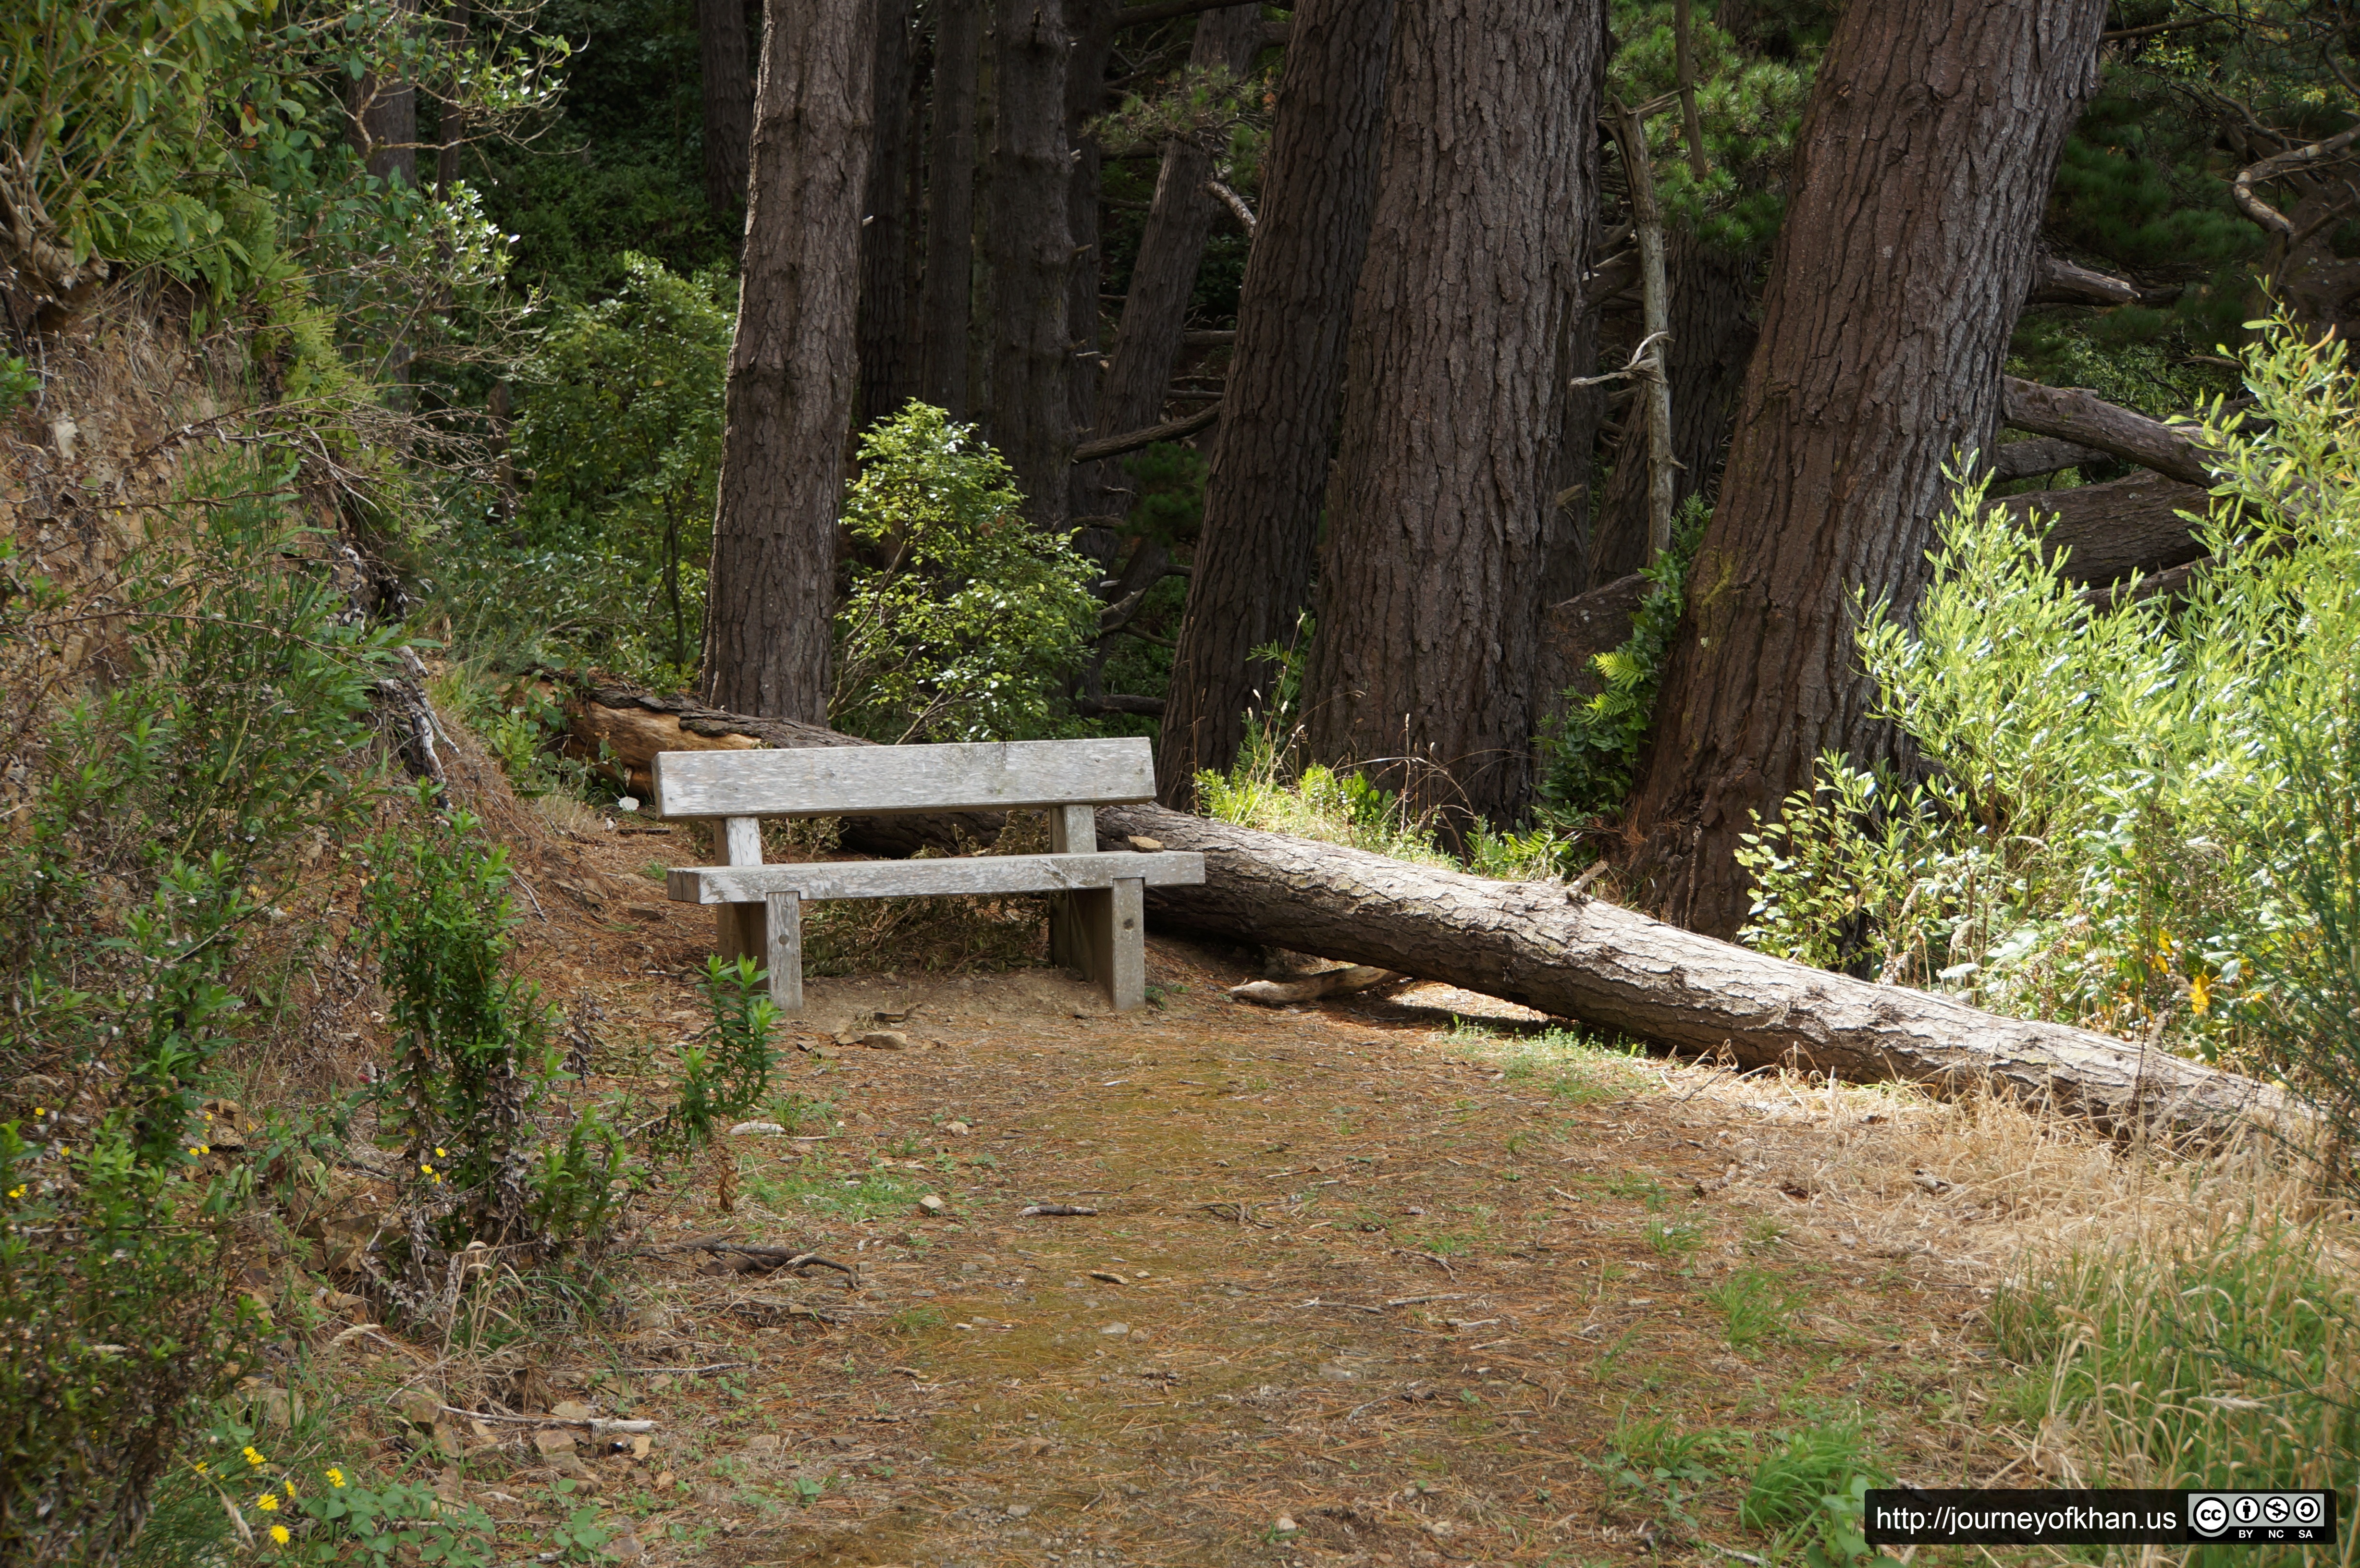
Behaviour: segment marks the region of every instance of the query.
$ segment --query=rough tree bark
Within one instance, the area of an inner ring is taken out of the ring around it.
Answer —
[[[1098,842],[1118,844],[1135,835],[1206,855],[1206,883],[1151,892],[1149,909],[1158,929],[1273,945],[1456,985],[1689,1053],[1727,1055],[1744,1067],[1786,1064],[1852,1079],[1993,1086],[2122,1128],[2139,1125],[2223,1133],[2248,1114],[2276,1112],[2280,1101],[2263,1085],[2086,1030],[1994,1017],[1940,996],[1870,983],[1758,954],[1595,899],[1574,900],[1559,882],[1503,883],[1139,805],[1098,811]],[[628,691],[595,689],[574,693],[570,703],[577,743],[591,749],[603,740],[616,763],[642,775],[657,750],[721,746],[866,744],[828,731],[708,711]],[[980,814],[850,819],[846,840],[890,855],[989,839],[1000,822]]]
[[[923,347],[922,396],[964,419],[968,413],[967,361],[973,266],[974,182],[977,158],[976,114],[982,0],[945,0],[936,9],[933,105],[929,151],[928,210],[921,330]]]
[[[987,191],[986,243],[992,284],[987,435],[1009,463],[1026,501],[1027,520],[1043,531],[1060,531],[1068,511],[1068,454],[1073,443],[1065,289],[1073,257],[1068,208],[1071,175],[1065,101],[1066,59],[1071,42],[1058,0],[996,0],[993,166]]]
[[[860,236],[861,271],[857,332],[859,377],[859,426],[896,414],[918,391],[918,368],[912,362],[906,288],[909,234],[904,201],[908,181],[912,60],[910,0],[877,0],[877,35],[872,91],[875,127]]]
[[[1671,344],[1668,351],[1674,452],[1679,466],[1675,473],[1675,506],[1710,486],[1729,435],[1732,409],[1755,340],[1749,257],[1726,255],[1683,233],[1675,234],[1669,244]],[[1593,524],[1588,586],[1601,586],[1646,564],[1647,476],[1644,420],[1633,416],[1600,501]]]
[[[861,209],[869,142],[875,0],[807,0],[766,14],[752,147],[752,170],[740,301],[726,384],[724,451],[714,535],[704,667],[706,699],[717,706],[762,716],[824,722],[829,697],[830,628],[843,456],[858,374],[854,337]]]
[[[355,147],[361,152],[368,173],[383,180],[398,177],[409,189],[417,190],[417,92],[413,82],[368,73],[352,83],[352,132]],[[391,9],[400,27],[417,11],[416,0],[395,0]]]
[[[736,216],[747,200],[754,92],[748,57],[744,0],[696,0],[704,136],[703,182],[709,211],[724,220]]]
[[[1065,87],[1066,133],[1072,150],[1067,203],[1070,264],[1065,285],[1065,335],[1068,419],[1065,477],[1068,517],[1087,517],[1093,512],[1084,470],[1069,465],[1073,440],[1095,424],[1100,392],[1103,256],[1100,242],[1103,147],[1087,131],[1088,124],[1108,103],[1106,74],[1114,32],[1115,0],[1065,0],[1070,44]],[[1098,561],[1103,570],[1112,565],[1119,547],[1116,533],[1093,521],[1075,533],[1076,549]]]
[[[1153,425],[1162,414],[1212,218],[1214,199],[1205,189],[1215,167],[1211,152],[1194,140],[1176,138],[1163,147],[1158,176],[1109,365],[1097,400],[1094,431],[1101,439]],[[1248,70],[1260,48],[1261,24],[1254,6],[1209,11],[1199,19],[1187,66],[1195,73],[1222,68],[1236,77]],[[1076,514],[1109,512],[1125,488],[1108,464],[1094,464],[1077,474]]]
[[[1189,800],[1198,769],[1225,770],[1234,763],[1245,733],[1244,713],[1275,695],[1277,670],[1249,657],[1253,648],[1290,639],[1307,598],[1346,361],[1346,331],[1369,237],[1395,0],[1305,0],[1296,9],[1264,165],[1259,224],[1244,274],[1222,423],[1210,449],[1203,519],[1158,742],[1158,785],[1167,801]]]
[[[1659,911],[1697,931],[1733,934],[1749,905],[1735,851],[1757,811],[1770,818],[1828,748],[1865,762],[1892,753],[1892,736],[1869,718],[1870,694],[1854,649],[1851,596],[1856,587],[1910,606],[1927,580],[1926,556],[1954,450],[1986,446],[1998,423],[2001,361],[2036,261],[2038,226],[2065,134],[2093,82],[2104,0],[1856,0],[1837,24],[1797,138],[1797,171],[1714,518],[1690,573],[1686,618],[1668,660],[1631,825],[1642,843],[1633,868]]]
[[[1320,564],[1319,623],[1304,685],[1309,747],[1324,762],[1363,765],[1454,838],[1478,817],[1508,822],[1529,798],[1533,669],[1544,522],[1566,388],[1554,373],[1592,204],[1582,143],[1593,135],[1602,71],[1598,0],[1404,0],[1397,27],[1376,210],[1354,310],[1342,432]]]
[[[2198,559],[2204,552],[2183,512],[2204,517],[2210,503],[2210,490],[2152,474],[2141,474],[2108,483],[2060,490],[2029,492],[1997,502],[2024,530],[2042,535],[2050,552],[2069,551],[2065,576],[2081,584],[2110,583],[2136,572],[2150,573]]]

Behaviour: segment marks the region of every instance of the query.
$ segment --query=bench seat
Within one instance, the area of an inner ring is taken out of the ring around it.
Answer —
[[[895,861],[790,864],[672,868],[667,874],[667,892],[672,901],[708,904],[759,903],[772,894],[792,892],[804,900],[946,895],[988,895],[1109,889],[1118,879],[1137,878],[1151,887],[1202,884],[1204,858],[1196,852],[1103,852],[1079,855],[986,855]]]

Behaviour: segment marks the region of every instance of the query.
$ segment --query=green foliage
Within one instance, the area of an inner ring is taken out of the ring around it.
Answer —
[[[597,304],[558,306],[521,371],[516,451],[530,485],[510,536],[521,539],[528,565],[522,579],[508,572],[513,550],[488,550],[462,595],[529,594],[535,586],[560,592],[557,601],[514,606],[600,662],[666,688],[690,680],[701,641],[705,566],[721,454],[724,381],[734,318],[734,286],[717,272],[680,278],[649,257],[626,254],[620,289]]]
[[[24,358],[0,354],[0,419],[13,415],[21,405],[33,399],[40,390],[40,378]]]
[[[572,1077],[551,1038],[554,1009],[541,1000],[537,987],[507,970],[513,911],[506,850],[486,844],[468,812],[440,816],[432,786],[421,786],[416,800],[422,827],[390,829],[371,842],[362,906],[367,941],[377,963],[399,1054],[381,1101],[381,1128],[404,1144],[409,1203],[419,1218],[409,1236],[413,1290],[436,1289],[449,1255],[473,1242],[529,1245],[547,1258],[595,1256],[629,1187],[619,1135],[585,1109],[555,1138],[535,1116],[551,1116],[556,1089]]]
[[[1568,817],[1588,817],[1617,811],[1629,793],[1639,753],[1651,726],[1663,663],[1684,608],[1687,572],[1710,517],[1710,508],[1701,497],[1691,496],[1675,516],[1673,545],[1662,559],[1640,571],[1650,584],[1633,618],[1631,635],[1622,646],[1596,657],[1595,666],[1604,683],[1593,696],[1568,691],[1564,718],[1540,742],[1541,799]]]
[[[288,936],[267,936],[298,862],[355,818],[369,694],[390,654],[387,637],[349,625],[344,598],[317,559],[318,540],[279,515],[287,474],[257,463],[195,474],[182,546],[152,545],[71,586],[41,574],[0,539],[0,681],[16,760],[1,788],[12,824],[0,854],[0,1559],[41,1562],[118,1548],[246,1325],[231,1299],[232,1251],[277,1147],[255,1163],[225,1167],[210,1156],[209,1109],[224,1051],[265,1027],[268,984]],[[91,632],[104,626],[109,681],[93,681]]]
[[[849,488],[843,520],[857,550],[837,620],[832,725],[880,741],[1012,739],[1046,735],[1058,726],[1052,698],[1095,632],[1099,604],[1090,591],[1093,565],[1062,540],[1043,537],[1025,525],[1007,466],[996,453],[939,409],[915,402],[861,438],[859,474]]]
[[[1732,253],[1759,247],[1775,236],[1785,210],[1784,179],[1806,99],[1825,39],[1822,19],[1755,17],[1752,37],[1742,40],[1720,25],[1710,7],[1697,6],[1691,22],[1691,53],[1709,173],[1699,182],[1687,157],[1682,107],[1676,98],[1646,121],[1648,149],[1659,202],[1669,224]],[[1674,92],[1677,82],[1675,15],[1673,0],[1615,0],[1611,27],[1621,45],[1609,66],[1609,93],[1633,106]]]
[[[1122,465],[1135,485],[1135,497],[1127,520],[1129,530],[1170,545],[1195,539],[1201,528],[1207,463],[1204,456],[1194,447],[1175,442],[1157,442],[1125,460]]]
[[[708,957],[706,976],[697,985],[716,1020],[703,1040],[681,1047],[683,1073],[676,1104],[653,1136],[655,1146],[676,1155],[690,1152],[710,1140],[715,1124],[726,1122],[761,1104],[769,1094],[774,1056],[771,1040],[778,1016],[767,991],[767,977],[751,958],[741,956],[730,963],[716,955]]]
[[[2070,1020],[2277,1072],[2293,1068],[2255,1025],[2282,1016],[2300,986],[2342,984],[2307,957],[2322,953],[2320,916],[2298,893],[2341,785],[2322,762],[2299,784],[2300,736],[2333,749],[2344,746],[2348,672],[2360,665],[2360,509],[2348,475],[2356,414],[2339,343],[2312,346],[2282,331],[2247,353],[2246,376],[2267,427],[2214,412],[2202,438],[2219,451],[2225,479],[2201,536],[2215,560],[2182,596],[2093,608],[1971,486],[1943,526],[1934,580],[1907,628],[1884,605],[1862,604],[1861,647],[1885,715],[1910,737],[1929,768],[1922,784],[1865,775],[1833,757],[1740,856],[1755,877],[1755,917],[1744,938],[1765,950],[1955,992],[1993,1010]],[[2334,868],[2322,861],[2330,909]]]
[[[1822,1497],[1842,1492],[1852,1478],[1873,1476],[1881,1484],[1886,1477],[1867,1462],[1864,1433],[1857,1422],[1818,1425],[1792,1434],[1759,1461],[1739,1510],[1740,1520],[1752,1529],[1768,1530],[1805,1521],[1819,1511]]]

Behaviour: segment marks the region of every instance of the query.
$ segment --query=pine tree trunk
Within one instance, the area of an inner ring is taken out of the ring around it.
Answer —
[[[746,201],[754,96],[748,57],[744,0],[696,0],[704,136],[703,180],[709,211],[725,221],[737,215]]]
[[[1245,734],[1244,713],[1274,698],[1279,671],[1250,656],[1255,647],[1290,640],[1308,598],[1319,518],[1342,391],[1351,303],[1368,245],[1395,0],[1306,0],[1295,9],[1263,171],[1259,224],[1245,269],[1223,417],[1212,442],[1203,517],[1160,735],[1156,774],[1166,800],[1187,802],[1197,770],[1226,771],[1235,761]]]
[[[1404,0],[1397,28],[1377,206],[1353,314],[1342,434],[1320,565],[1319,624],[1305,685],[1306,719],[1313,755],[1334,765],[1363,765],[1456,840],[1480,817],[1505,823],[1525,806],[1531,784],[1532,684],[1544,527],[1566,389],[1555,373],[1594,193],[1584,186],[1583,141],[1593,136],[1602,67],[1601,0]]]
[[[976,115],[981,0],[945,0],[936,9],[935,55],[929,156],[928,211],[921,335],[923,349],[922,397],[962,419],[968,413],[967,363],[973,266],[974,184],[977,160]]]
[[[1195,141],[1180,138],[1165,144],[1108,370],[1099,391],[1094,430],[1100,438],[1154,425],[1162,415],[1216,203],[1206,188],[1215,168],[1211,152]],[[1256,7],[1243,6],[1205,13],[1198,20],[1188,64],[1196,73],[1221,68],[1236,78],[1247,71],[1260,48],[1262,26]],[[1111,463],[1083,465],[1077,513],[1117,510],[1126,490]]]
[[[1926,555],[1946,489],[1941,469],[1958,449],[1987,446],[1999,422],[2002,360],[2035,264],[2038,228],[2065,134],[2092,87],[2104,0],[1856,0],[1837,25],[1798,137],[1795,191],[1779,242],[1715,517],[1689,576],[1687,616],[1664,673],[1654,742],[1633,804],[1633,824],[1646,838],[1637,864],[1665,917],[1712,935],[1733,935],[1749,908],[1738,838],[1810,779],[1816,757],[1831,748],[1864,764],[1894,754],[1891,734],[1874,722],[1853,638],[1855,589],[1909,606],[1927,581]]]
[[[1009,463],[1026,501],[1026,518],[1042,531],[1060,531],[1068,511],[1068,460],[1073,442],[1066,290],[1073,240],[1068,211],[1071,174],[1065,93],[1069,38],[1058,0],[997,0],[994,74],[994,137],[985,238],[991,277],[989,438]]]
[[[1099,350],[1103,312],[1099,299],[1104,271],[1101,235],[1102,147],[1085,128],[1109,103],[1105,74],[1113,42],[1115,0],[1065,0],[1068,29],[1072,38],[1066,84],[1066,133],[1073,150],[1068,201],[1071,265],[1067,274],[1065,331],[1069,438],[1091,429],[1097,418],[1102,381]],[[1098,523],[1086,523],[1075,533],[1075,546],[1109,570],[1115,565],[1118,542],[1115,532]],[[1064,471],[1069,517],[1085,517],[1094,511],[1084,469],[1070,463],[1070,439]]]
[[[874,0],[807,0],[770,7],[766,15],[751,149],[752,168],[739,310],[727,377],[725,441],[711,564],[704,692],[715,706],[758,715],[824,724],[827,713],[836,528],[843,457],[858,376],[854,325],[859,269],[861,213],[869,154],[877,11]]]
[[[1708,488],[1729,434],[1732,408],[1754,344],[1749,262],[1714,250],[1689,234],[1677,234],[1669,241],[1671,345],[1668,353],[1675,459],[1675,505]],[[1597,586],[1612,581],[1646,564],[1648,507],[1644,421],[1633,419],[1600,506],[1593,531],[1589,582]]]
[[[876,0],[878,33],[872,91],[876,125],[861,230],[861,275],[858,332],[860,383],[858,425],[862,428],[899,412],[917,392],[917,367],[911,363],[906,283],[908,233],[904,206],[910,134],[910,0]]]

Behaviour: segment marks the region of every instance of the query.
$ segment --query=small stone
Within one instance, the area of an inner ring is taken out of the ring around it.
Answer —
[[[748,1437],[742,1446],[746,1453],[756,1454],[775,1454],[781,1452],[782,1447],[782,1439],[777,1433],[759,1433]]]
[[[947,1213],[948,1205],[938,1194],[929,1193],[917,1200],[917,1206],[930,1215],[939,1216]]]
[[[543,1428],[535,1431],[531,1436],[534,1448],[544,1454],[573,1454],[574,1439],[571,1432],[565,1429]]]
[[[783,1134],[784,1128],[781,1124],[764,1121],[748,1121],[735,1125],[729,1129],[730,1137],[776,1136]]]
[[[862,1033],[854,1043],[872,1050],[901,1051],[910,1049],[911,1043],[908,1036],[901,1031],[880,1030]]]
[[[1118,1322],[1103,1325],[1098,1332],[1103,1335],[1113,1337],[1128,1337],[1132,1331],[1127,1323]]]
[[[400,1391],[395,1401],[395,1410],[410,1424],[430,1428],[440,1416],[443,1400],[439,1391],[428,1386],[414,1386]]]
[[[943,1124],[942,1130],[950,1136],[962,1138],[970,1136],[972,1129],[969,1124],[962,1120],[954,1120]]]
[[[1292,1532],[1297,1530],[1297,1524],[1290,1516],[1282,1514],[1274,1520],[1274,1529],[1281,1533]]]
[[[1032,1505],[1021,1504],[1010,1504],[1006,1510],[1007,1517],[1013,1519],[1022,1519],[1028,1517],[1032,1510]]]
[[[1164,842],[1155,838],[1140,835],[1131,835],[1128,841],[1133,849],[1144,853],[1162,852],[1165,847]]]
[[[586,1421],[593,1418],[592,1407],[584,1401],[568,1399],[558,1403],[552,1407],[552,1413],[557,1420],[572,1421]]]

